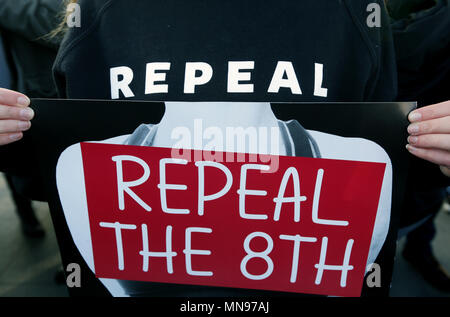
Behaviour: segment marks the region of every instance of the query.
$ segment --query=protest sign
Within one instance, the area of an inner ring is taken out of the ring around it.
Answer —
[[[64,263],[83,264],[84,280],[80,289],[71,289],[74,295],[106,293],[116,296],[188,295],[199,290],[208,290],[209,294],[269,294],[281,292],[341,296],[359,296],[375,292],[388,294],[399,213],[407,164],[407,155],[404,149],[406,115],[414,107],[414,103],[363,103],[269,104],[279,123],[277,133],[256,129],[255,143],[275,137],[283,147],[279,153],[252,147],[252,129],[245,127],[243,151],[225,151],[231,134],[239,144],[239,133],[227,134],[224,129],[194,122],[182,131],[175,125],[170,131],[177,146],[161,146],[159,133],[171,105],[151,102],[35,99],[33,103],[37,114],[31,137],[42,158],[41,170],[45,176],[54,221]],[[368,289],[365,278],[373,262],[381,267],[382,281],[380,289]],[[53,117],[63,112],[69,119],[50,125]],[[109,115],[107,121],[101,118],[106,111]],[[192,132],[189,137],[179,131]]]

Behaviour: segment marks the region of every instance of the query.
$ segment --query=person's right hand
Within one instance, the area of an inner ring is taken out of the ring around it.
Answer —
[[[34,116],[34,111],[29,107],[30,103],[30,99],[24,95],[18,92],[2,88],[0,88],[0,146],[14,142],[21,139],[23,136],[23,131],[27,130],[32,126],[30,121]]]

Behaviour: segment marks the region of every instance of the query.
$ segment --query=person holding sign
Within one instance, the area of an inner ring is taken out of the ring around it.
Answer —
[[[55,65],[55,77],[61,98],[167,100],[167,116],[159,125],[168,125],[167,129],[150,129],[140,141],[152,140],[150,145],[171,146],[170,134],[162,135],[177,126],[192,125],[196,118],[218,120],[207,115],[215,113],[223,126],[241,126],[236,120],[242,119],[247,126],[264,127],[278,127],[279,123],[270,111],[270,103],[263,103],[267,117],[258,117],[258,109],[232,103],[268,100],[275,102],[354,101],[391,101],[396,96],[395,62],[389,27],[385,26],[375,29],[365,27],[367,1],[320,2],[310,1],[295,4],[285,3],[236,2],[232,5],[219,2],[213,7],[195,3],[186,8],[164,4],[158,1],[147,2],[111,1],[80,1],[82,26],[69,29]],[[448,173],[449,157],[446,145],[450,131],[446,131],[446,121],[450,116],[448,102],[428,107],[439,110],[439,117],[444,119],[430,122],[424,114],[421,119],[416,116],[426,110],[421,109],[411,113],[409,118],[421,120],[422,125],[433,124],[432,134],[439,134],[431,149],[417,147],[416,153],[442,166],[443,173]],[[288,154],[289,143],[277,140],[279,154]],[[210,109],[198,109],[193,102],[209,102]],[[125,12],[134,17],[132,22],[119,18]],[[226,109],[213,105],[219,101],[225,102]],[[313,139],[321,138],[318,132]],[[209,121],[207,125],[219,125]],[[383,11],[383,20],[388,19]],[[141,134],[138,130],[132,137]],[[180,102],[191,102],[180,106]],[[237,17],[236,10],[242,13]],[[183,120],[186,115],[190,120]]]
[[[90,28],[74,28],[69,30],[67,46],[62,48],[55,67],[55,75],[63,97],[80,98],[168,100],[166,116],[157,129],[149,128],[138,141],[151,145],[173,146],[170,133],[177,126],[189,126],[193,131],[195,119],[214,118],[199,110],[199,105],[175,105],[177,101],[242,101],[268,100],[291,101],[355,101],[392,100],[395,95],[395,65],[387,27],[372,30],[359,27],[351,22],[347,9],[364,23],[366,2],[346,2],[341,5],[331,3],[326,5],[309,3],[292,8],[282,5],[263,7],[259,4],[255,5],[264,13],[260,18],[267,27],[261,28],[262,23],[247,24],[245,33],[237,32],[243,21],[232,20],[234,9],[244,6],[240,11],[249,13],[242,20],[255,21],[255,17],[251,15],[253,4],[238,4],[233,8],[219,3],[221,15],[216,15],[197,4],[191,9],[196,18],[186,18],[186,10],[162,8],[158,1],[146,4],[113,2],[102,4],[94,2],[79,2],[83,9]],[[216,113],[219,123],[206,122],[205,127],[226,125],[239,126],[236,121],[244,117],[248,125],[259,127],[254,111],[244,116],[244,107],[227,104],[228,109],[214,108],[210,102],[209,114]],[[314,27],[315,22],[308,18],[306,12],[322,12],[326,15],[328,11],[338,12],[336,19],[350,23],[331,23]],[[128,12],[136,17],[135,23],[144,26],[140,32],[126,24],[113,25],[114,17],[117,12]],[[295,20],[303,21],[303,25],[309,25],[308,30],[300,25],[284,27],[282,33],[276,32],[269,26],[290,23]],[[363,63],[366,59],[371,66],[366,68],[367,73],[360,68],[349,67],[345,73],[338,71],[344,65],[354,65],[355,58]],[[108,49],[110,44],[99,45],[104,38],[118,38],[122,49]],[[345,33],[346,44],[331,39],[329,35],[336,32],[335,25],[340,25],[340,32]],[[271,123],[262,123],[267,127],[277,127],[276,119],[264,110],[272,118]],[[208,49],[212,51],[209,55],[221,52],[221,56],[211,59],[207,57]],[[99,20],[90,19],[91,12],[99,12]],[[366,40],[354,43],[354,38],[360,38],[361,32]],[[375,63],[369,58],[372,48],[375,52]],[[302,43],[294,44],[292,38],[303,39]],[[136,42],[129,34],[144,40]],[[309,29],[317,30],[312,39]],[[241,34],[227,41],[230,34]],[[287,153],[286,148],[281,148],[279,153]],[[98,23],[100,19],[111,23]],[[142,131],[136,131],[135,138]],[[231,115],[230,121],[224,121]]]

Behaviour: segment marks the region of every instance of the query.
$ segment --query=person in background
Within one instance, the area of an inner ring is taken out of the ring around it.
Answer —
[[[36,97],[49,98],[57,97],[51,72],[59,44],[59,39],[46,36],[59,24],[63,1],[59,0],[0,0],[0,31],[3,42],[3,61],[1,71],[4,78],[9,77],[7,82],[3,81],[1,87],[10,88],[26,95],[30,98]],[[43,237],[45,233],[32,207],[32,200],[44,200],[43,195],[39,191],[40,187],[35,178],[18,176],[6,173],[6,179],[21,222],[24,234],[30,237]],[[31,110],[23,109],[24,120],[18,128],[23,131],[28,129],[31,125],[28,120],[32,118],[33,114]],[[5,110],[0,111],[1,117]],[[0,104],[5,104],[4,100]]]
[[[399,93],[397,99],[403,101],[413,100],[418,102],[418,107],[423,109],[422,115],[431,119],[437,114],[421,107],[426,105],[439,103],[450,99],[448,84],[450,80],[450,59],[448,53],[450,49],[450,6],[448,0],[388,0],[387,3],[392,23],[393,37],[396,54],[398,73],[398,85]],[[450,292],[450,276],[442,267],[434,254],[431,243],[436,234],[434,222],[446,196],[446,188],[449,184],[449,177],[444,177],[437,166],[413,156],[411,164],[402,216],[402,226],[410,229],[405,230],[407,237],[403,255],[431,285],[443,291]],[[409,128],[411,135],[408,140],[411,147],[409,149],[413,154],[426,155],[422,148],[429,148],[421,142],[434,142],[431,137],[421,136],[421,132],[413,131],[414,123]],[[447,108],[443,107],[440,111],[449,115],[450,108],[447,102]],[[450,130],[450,121],[441,120]],[[446,154],[450,150],[448,141],[446,141]]]

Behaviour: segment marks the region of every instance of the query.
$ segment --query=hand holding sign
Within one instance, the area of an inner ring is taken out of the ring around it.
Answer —
[[[407,149],[414,155],[418,157],[440,165],[442,171],[445,175],[450,176],[450,101],[440,103],[421,108],[410,113],[409,119],[412,123],[408,128],[409,133]]]
[[[22,94],[8,89],[0,88],[0,145],[8,144],[16,141],[22,138],[24,134],[21,132],[28,130],[31,126],[30,120],[34,117],[34,113],[32,109],[28,107],[30,103],[29,98]]]

